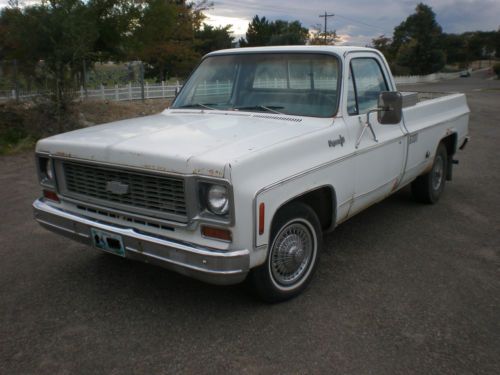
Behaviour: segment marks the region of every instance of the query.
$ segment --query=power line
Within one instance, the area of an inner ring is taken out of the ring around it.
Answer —
[[[357,20],[347,17],[337,14],[338,17],[345,19],[349,21],[364,25],[383,32],[386,33],[386,30],[385,30],[380,27],[373,25],[367,23],[362,21]]]
[[[324,18],[324,38],[325,46],[327,43],[327,21],[328,17],[334,17],[334,14],[327,14],[326,10],[324,14],[325,15],[319,15],[320,18]]]
[[[268,11],[283,12],[289,15],[303,16],[306,9],[302,8],[290,8],[282,7],[274,5],[266,5],[248,4],[237,2],[239,8],[245,8],[251,10]],[[363,21],[344,16],[340,14],[336,13],[335,16],[355,23],[369,27],[385,34],[392,34],[392,31],[390,32],[384,29],[383,27],[374,25]],[[217,9],[217,5],[220,5],[229,7],[234,6],[234,2],[230,0],[219,0],[215,2],[215,9]],[[324,17],[324,15],[319,17]]]

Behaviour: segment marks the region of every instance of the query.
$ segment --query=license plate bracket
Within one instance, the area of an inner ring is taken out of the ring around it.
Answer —
[[[93,228],[91,228],[92,243],[94,247],[107,252],[123,257],[125,257],[125,248],[123,242],[122,236],[120,235],[108,232]]]

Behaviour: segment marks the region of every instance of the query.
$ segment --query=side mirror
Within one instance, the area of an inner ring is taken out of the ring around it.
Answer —
[[[381,124],[400,124],[402,117],[402,109],[403,101],[401,93],[397,91],[393,91],[391,92],[380,92],[378,100],[378,122]]]

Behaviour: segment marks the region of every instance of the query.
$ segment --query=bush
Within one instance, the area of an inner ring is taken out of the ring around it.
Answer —
[[[493,70],[499,79],[500,77],[500,63],[495,63],[493,66]]]
[[[68,104],[63,108],[48,100],[42,100],[35,103],[31,102],[20,102],[22,103],[9,102],[0,104],[0,155],[21,149],[32,146],[37,139],[47,136],[79,128],[80,124],[78,116],[73,104]]]

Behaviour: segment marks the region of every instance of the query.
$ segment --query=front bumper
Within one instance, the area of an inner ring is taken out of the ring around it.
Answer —
[[[121,235],[125,249],[125,257],[158,265],[177,272],[209,283],[225,285],[238,283],[244,280],[249,270],[249,253],[247,249],[223,252],[200,248],[190,244],[186,244],[137,232],[133,229],[119,227],[92,220],[85,217],[64,211],[51,206],[39,199],[33,203],[35,219],[45,228],[62,235],[90,246],[92,245],[91,228],[99,229],[108,232]]]

